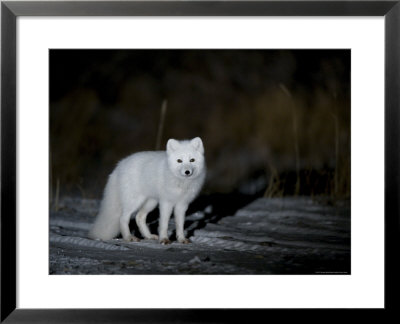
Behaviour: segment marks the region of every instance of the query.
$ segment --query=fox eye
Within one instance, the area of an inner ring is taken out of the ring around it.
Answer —
[[[177,160],[178,163],[182,163],[182,160],[180,159]]]
[[[190,159],[190,162],[195,162],[195,159],[191,158],[193,159]]]

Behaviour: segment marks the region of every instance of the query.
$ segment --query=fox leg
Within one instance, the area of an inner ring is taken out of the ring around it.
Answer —
[[[176,235],[178,242],[183,243],[190,243],[190,240],[186,239],[184,233],[184,226],[185,214],[188,207],[188,205],[184,204],[177,204],[174,209],[175,222],[176,226]]]
[[[120,218],[120,227],[122,236],[125,241],[135,241],[135,242],[139,241],[139,239],[130,233],[129,224],[131,217],[132,213],[134,213],[143,203],[145,199],[145,197],[139,197],[134,200],[133,199],[129,205],[130,206],[124,206],[122,215]]]
[[[160,209],[159,230],[159,242],[162,244],[167,244],[171,243],[169,239],[168,240],[168,235],[167,233],[169,220],[173,209],[173,205],[170,203],[165,201],[161,201],[159,209]]]
[[[150,212],[157,206],[158,202],[157,200],[153,199],[148,199],[143,205],[136,215],[136,222],[141,234],[142,234],[143,238],[148,239],[158,239],[158,236],[150,233],[150,231],[147,225],[146,224],[146,218],[149,212]]]

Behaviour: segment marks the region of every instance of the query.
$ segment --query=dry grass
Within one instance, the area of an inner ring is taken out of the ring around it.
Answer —
[[[296,84],[289,76],[281,80],[274,73],[275,64],[282,67],[282,74],[290,76],[294,67],[292,58],[287,54],[275,57],[275,61],[265,61],[260,53],[243,57],[247,59],[240,64],[228,54],[213,57],[194,52],[186,56],[181,68],[168,68],[163,80],[149,74],[135,75],[124,82],[116,93],[114,102],[110,104],[101,99],[101,93],[84,88],[72,91],[59,100],[50,103],[51,163],[51,199],[55,199],[53,193],[54,179],[59,179],[63,193],[75,191],[79,194],[98,197],[103,190],[107,176],[120,159],[136,151],[162,149],[168,138],[192,138],[199,135],[205,144],[207,165],[209,173],[205,190],[209,192],[232,192],[242,182],[256,172],[263,171],[268,175],[268,186],[265,192],[267,196],[310,193],[334,196],[350,196],[350,90],[337,82],[341,79],[335,75],[341,67],[332,61],[321,67],[324,84],[317,82],[311,85]],[[294,182],[291,172],[295,172]]]
[[[167,101],[168,100],[164,99],[161,106],[160,117],[159,125],[157,133],[157,138],[156,143],[155,150],[161,150],[161,144],[163,132],[165,121],[166,112],[167,108]]]

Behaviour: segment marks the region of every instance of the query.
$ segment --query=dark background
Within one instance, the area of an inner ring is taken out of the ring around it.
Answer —
[[[162,102],[168,100],[161,143],[164,150],[168,138],[185,139],[201,136],[205,146],[208,174],[203,193],[209,194],[238,192],[270,196],[305,195],[341,198],[350,196],[350,50],[50,50],[50,179],[51,200],[54,195],[78,195],[91,198],[100,198],[108,176],[119,160],[134,152],[155,149]]]

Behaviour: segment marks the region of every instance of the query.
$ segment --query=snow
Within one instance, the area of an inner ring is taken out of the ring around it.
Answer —
[[[174,237],[171,245],[162,245],[152,240],[143,240],[139,242],[126,242],[119,238],[103,242],[89,239],[87,233],[94,219],[99,206],[99,200],[72,198],[65,198],[60,202],[59,211],[50,213],[50,251],[49,270],[50,274],[313,274],[325,272],[350,274],[350,202],[344,200],[332,204],[303,197],[289,198],[260,198],[245,206],[232,215],[220,219],[213,214],[213,205],[207,205],[204,210],[196,211],[186,217],[185,229],[190,235],[191,244],[181,244],[176,242]],[[157,219],[151,220],[150,216],[149,224],[151,229],[157,228]],[[174,235],[174,220],[170,219],[169,234]]]

